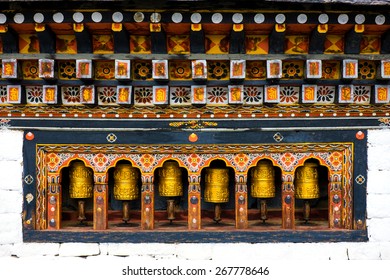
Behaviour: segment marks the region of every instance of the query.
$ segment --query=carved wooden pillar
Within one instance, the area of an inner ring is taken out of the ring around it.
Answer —
[[[341,174],[331,171],[329,175],[329,183],[328,187],[329,201],[329,228],[343,228],[344,222],[342,216],[343,208],[342,203],[343,199],[342,194],[342,189]]]
[[[61,228],[61,213],[62,197],[61,190],[60,177],[58,173],[49,173],[47,181],[47,230],[57,230]]]
[[[93,197],[94,201],[93,206],[93,228],[96,230],[103,230],[108,228],[108,178],[107,173],[94,173],[94,192]]]
[[[153,174],[142,174],[141,176],[142,180],[141,197],[141,228],[144,230],[150,230],[154,229],[154,195]]]
[[[291,172],[287,172],[283,170],[282,171],[282,228],[285,229],[294,229],[295,227],[295,205],[294,186],[293,181],[294,183],[294,174]]]
[[[246,174],[237,174],[236,176],[235,191],[235,210],[236,228],[239,229],[244,229],[248,228],[248,207],[247,200],[248,202],[247,185],[247,178]]]
[[[197,173],[189,175],[188,199],[188,229],[191,230],[197,230],[201,229],[201,190],[200,183],[201,177],[200,173],[198,174]]]

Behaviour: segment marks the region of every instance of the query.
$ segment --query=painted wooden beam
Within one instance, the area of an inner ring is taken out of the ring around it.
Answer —
[[[319,32],[319,28],[315,28],[311,33],[310,35],[309,46],[309,53],[312,54],[322,54],[324,51],[324,45],[326,37],[326,33],[324,32]]]
[[[92,43],[92,38],[90,33],[86,27],[84,27],[84,29],[80,32],[75,32],[75,34],[77,42],[77,49],[78,53],[91,53],[93,52]]]
[[[126,29],[122,29],[121,31],[117,32],[113,32],[114,44],[114,53],[126,53],[126,54],[130,53],[130,35]]]
[[[381,38],[381,54],[389,54],[390,52],[390,31],[388,31],[384,33]]]
[[[363,34],[364,33],[358,33],[353,29],[352,29],[345,34],[344,41],[345,42],[344,51],[345,54],[359,54],[360,52],[360,46]]]
[[[166,34],[164,30],[162,28],[160,31],[156,32],[151,32],[151,50],[153,54],[165,54],[167,53],[167,49]]]
[[[272,54],[280,54],[284,53],[284,45],[285,35],[285,31],[277,30],[277,26],[275,26],[269,36],[269,53]]]
[[[245,46],[245,32],[244,30],[240,31],[236,31],[232,30],[230,36],[230,42],[229,53],[232,54],[245,54],[246,51]]]
[[[42,31],[37,32],[37,35],[39,40],[40,52],[43,53],[55,53],[56,51],[56,37],[55,33],[51,30],[49,26],[45,26],[45,29]]]
[[[197,54],[201,53],[205,53],[205,37],[203,29],[196,31],[191,30],[190,33],[190,49],[191,53],[195,53]]]
[[[19,47],[18,42],[19,44],[18,34],[11,28],[9,26],[6,32],[1,34],[1,37],[3,45],[3,53],[18,53],[19,51]]]

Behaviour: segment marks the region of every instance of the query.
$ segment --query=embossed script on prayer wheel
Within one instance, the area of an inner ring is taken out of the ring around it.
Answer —
[[[228,202],[229,198],[229,170],[226,168],[207,168],[205,176],[205,193],[204,197],[206,202],[219,203],[223,203]]]
[[[73,162],[70,167],[69,174],[70,182],[69,186],[69,190],[70,198],[75,198],[79,199],[84,198],[88,198],[92,197],[93,185],[93,173],[90,169],[85,166],[83,162]]]
[[[183,195],[182,178],[182,172],[177,162],[165,162],[162,167],[159,171],[159,178],[160,176],[159,185],[159,192],[160,196],[167,197],[175,197]]]
[[[117,200],[136,200],[139,196],[139,190],[137,185],[139,178],[139,174],[137,168],[133,167],[129,164],[118,164],[114,172],[114,198]]]
[[[304,166],[298,167],[297,169],[295,183],[295,197],[299,199],[314,199],[319,198],[320,194],[319,189],[317,165],[316,163],[305,163]]]
[[[271,198],[275,197],[275,174],[272,163],[270,161],[266,161],[262,160],[257,165],[257,166],[252,169],[251,173],[252,177],[251,192],[252,197],[259,198]]]

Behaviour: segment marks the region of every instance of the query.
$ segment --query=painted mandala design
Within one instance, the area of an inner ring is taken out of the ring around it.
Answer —
[[[227,104],[228,102],[228,95],[227,88],[221,87],[209,87],[211,88],[207,88],[207,103],[210,104]]]
[[[133,70],[133,76],[135,80],[148,80],[152,79],[152,62],[150,61],[136,61],[133,66],[132,68]]]
[[[33,80],[38,79],[39,79],[38,70],[38,61],[36,60],[25,60],[27,61],[23,61],[22,65],[23,71],[23,79]]]
[[[354,88],[354,92],[353,96],[355,104],[356,103],[361,103],[368,104],[370,101],[371,86],[357,86],[355,87]]]
[[[62,96],[62,100],[63,104],[75,104],[80,103],[80,91],[79,87],[63,87],[61,88]]]
[[[99,79],[110,80],[115,78],[115,65],[114,61],[100,61],[96,63],[95,74],[96,79]]]
[[[2,103],[6,103],[7,101],[7,87],[5,86],[0,86],[0,104]]]
[[[374,79],[376,76],[376,66],[374,62],[368,61],[360,61],[359,66],[359,71],[358,78],[361,79]]]
[[[333,103],[335,98],[335,87],[333,86],[319,86],[317,90],[317,102],[322,103]]]
[[[191,61],[187,60],[189,61],[175,61],[169,62],[169,71],[170,79],[177,80],[188,80],[192,78],[191,69]]]
[[[248,87],[244,87],[244,104],[261,104],[263,100],[263,87],[251,86],[246,86]]]
[[[290,104],[297,103],[299,99],[299,87],[288,86],[286,87],[281,87],[280,94],[280,103],[285,104]]]
[[[75,61],[59,61],[59,77],[60,79],[69,80],[76,79],[76,66]]]
[[[247,61],[246,70],[246,75],[247,79],[251,80],[254,79],[265,79],[266,77],[266,66],[264,61]]]
[[[99,106],[100,105],[116,105],[116,100],[117,102],[116,95],[116,87],[97,87],[98,99]]]
[[[171,87],[170,90],[170,104],[173,105],[190,105],[191,99],[191,91],[189,87]]]
[[[135,105],[142,105],[144,106],[153,105],[153,91],[152,87],[135,87],[134,90],[134,99]]]
[[[298,79],[303,77],[303,64],[299,62],[286,62],[288,63],[283,63],[282,77],[284,78],[291,79]]]
[[[43,102],[43,90],[41,86],[27,86],[25,87],[26,89],[27,103],[32,104],[38,104]]]
[[[224,61],[210,61],[208,64],[208,72],[210,79],[217,80],[221,80],[228,79],[229,75],[229,66],[228,62]]]
[[[322,68],[322,75],[323,79],[339,79],[340,75],[340,63],[337,61],[323,61]]]

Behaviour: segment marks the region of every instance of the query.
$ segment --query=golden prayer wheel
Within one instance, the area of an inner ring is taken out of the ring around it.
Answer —
[[[304,199],[305,201],[303,208],[303,218],[307,224],[310,216],[310,204],[308,200],[312,199],[316,199],[320,197],[319,183],[318,176],[318,172],[317,170],[318,164],[314,163],[306,162],[304,166],[298,167],[296,172],[295,187],[295,197],[299,199]]]
[[[259,161],[256,167],[253,168],[251,173],[252,177],[251,192],[252,197],[259,198],[271,198],[275,197],[275,174],[272,162],[268,161]]]
[[[69,173],[70,181],[69,190],[70,198],[78,198],[76,199],[84,198],[88,198],[92,197],[93,189],[93,173],[90,169],[85,166],[83,162],[73,162],[70,167]]]
[[[295,187],[295,197],[299,199],[315,199],[320,197],[318,178],[318,173],[317,169],[318,165],[315,163],[305,163],[304,166],[298,167],[296,172]]]
[[[183,195],[182,172],[179,165],[176,161],[168,161],[163,163],[163,167],[159,171],[159,184],[158,184],[160,196],[164,197],[168,197],[167,202],[167,217],[171,224],[175,217],[175,201],[172,197],[179,197]]]
[[[206,202],[219,203],[224,203],[229,201],[229,170],[226,168],[207,168],[205,178],[205,192],[204,197]]]
[[[134,200],[139,198],[139,190],[138,185],[139,177],[138,168],[133,167],[129,164],[117,164],[114,173],[114,199],[122,201],[122,209],[123,215],[122,219],[126,224],[130,220],[130,216],[129,211],[130,208],[129,203],[130,200]]]
[[[206,202],[210,202],[215,203],[214,216],[214,221],[218,223],[221,219],[220,215],[221,213],[221,203],[229,202],[229,170],[226,168],[207,168],[205,175],[205,191],[204,198]]]
[[[159,171],[159,192],[160,196],[167,197],[175,197],[183,195],[182,180],[182,173],[180,168],[177,162],[173,161],[171,162],[165,162],[162,167]]]
[[[114,174],[114,198],[117,200],[134,200],[139,198],[139,192],[138,185],[139,177],[138,168],[133,167],[129,164],[118,164],[115,169]]]
[[[70,198],[78,199],[78,221],[82,222],[86,220],[85,213],[85,203],[84,199],[92,197],[93,189],[93,174],[92,170],[86,167],[83,162],[72,162],[69,169],[69,192]]]
[[[268,219],[266,198],[271,198],[275,197],[275,173],[274,168],[272,162],[266,160],[262,160],[258,162],[257,166],[252,169],[251,174],[252,178],[251,189],[251,193],[252,197],[259,198],[260,200],[260,209],[261,219],[264,223]]]

